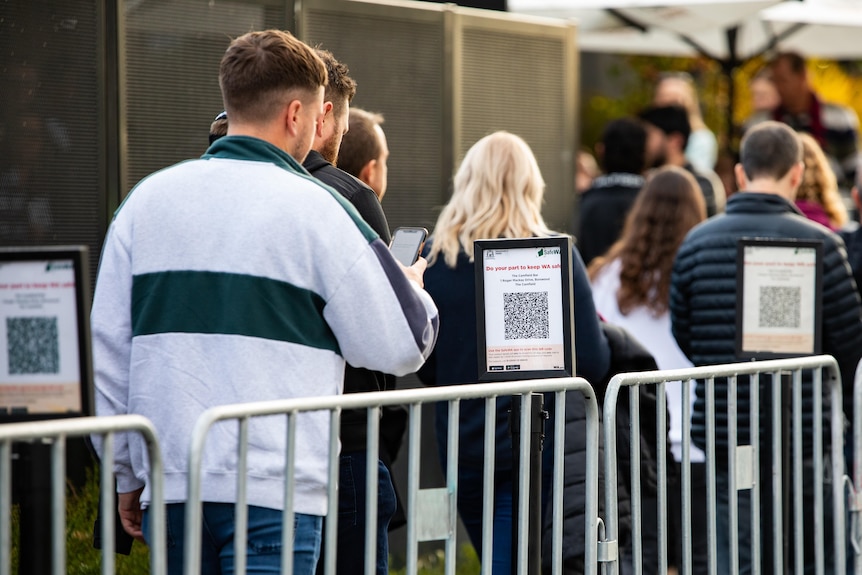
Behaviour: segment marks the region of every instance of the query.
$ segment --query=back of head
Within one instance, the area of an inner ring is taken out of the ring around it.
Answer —
[[[361,171],[369,162],[380,157],[382,150],[382,144],[375,128],[385,120],[381,114],[372,113],[352,106],[349,111],[349,130],[344,136],[338,153],[337,164],[339,168],[358,178]]]
[[[447,264],[454,268],[459,251],[464,250],[472,258],[472,243],[478,238],[514,238],[547,235],[551,233],[540,214],[545,184],[532,151],[522,138],[504,131],[498,131],[479,140],[468,151],[454,177],[454,189],[452,197],[439,216],[434,231],[434,242],[428,259],[432,264],[438,253],[443,253]]]
[[[768,62],[768,68],[773,69],[781,63],[785,63],[790,71],[798,75],[806,74],[806,60],[800,53],[789,51],[776,53]]]
[[[802,161],[802,147],[796,132],[783,123],[772,121],[766,121],[758,124],[745,133],[740,146],[740,162],[745,173],[746,178],[750,181],[761,178],[769,178],[777,181],[782,179],[794,165]]]
[[[677,105],[669,105],[667,106],[651,106],[642,111],[639,116],[642,120],[656,127],[666,135],[679,134],[682,136],[682,147],[685,148],[691,133],[691,125],[688,117],[688,113],[684,107]]]
[[[209,144],[211,144],[220,138],[227,135],[228,127],[228,121],[226,112],[222,111],[215,118],[211,124],[209,131]]]
[[[261,123],[272,119],[282,106],[287,104],[291,99],[314,93],[322,86],[327,84],[326,68],[313,49],[287,32],[279,30],[266,30],[247,33],[235,39],[230,45],[221,60],[219,78],[225,109],[232,123]]]
[[[701,115],[696,85],[691,75],[686,72],[665,72],[660,75],[654,94],[653,105],[658,106],[678,105],[685,108],[688,114],[690,122],[700,119]]]
[[[620,287],[617,297],[620,309],[625,315],[636,307],[643,305],[649,308],[656,316],[667,311],[671,271],[676,252],[689,230],[706,218],[705,200],[695,179],[687,170],[673,166],[665,166],[652,172],[628,214],[624,228],[620,238],[605,255],[592,261],[588,270],[591,278],[595,278],[604,267],[616,259],[620,260]]]
[[[646,154],[647,132],[642,122],[633,118],[621,118],[612,121],[607,124],[602,135],[602,141],[603,152],[600,156],[600,164],[605,173],[622,173],[641,174],[646,166]]]
[[[355,95],[357,87],[354,79],[349,76],[349,70],[346,65],[336,60],[332,53],[319,47],[314,50],[323,62],[326,68],[328,81],[324,93],[324,101],[333,102],[333,112],[337,115],[343,111],[343,106],[349,103]]]

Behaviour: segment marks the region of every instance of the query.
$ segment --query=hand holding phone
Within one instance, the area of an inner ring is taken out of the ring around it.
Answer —
[[[400,227],[395,230],[390,246],[391,253],[399,262],[408,267],[415,263],[420,254],[428,233],[427,229],[420,227]]]

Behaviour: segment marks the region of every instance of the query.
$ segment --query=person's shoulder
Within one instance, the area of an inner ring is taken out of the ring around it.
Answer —
[[[859,121],[857,114],[853,109],[847,106],[833,102],[823,102],[821,105],[821,119],[824,125],[829,128],[847,128],[858,129]]]

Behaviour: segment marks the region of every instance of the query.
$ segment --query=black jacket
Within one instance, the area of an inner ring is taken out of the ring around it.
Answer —
[[[563,497],[563,573],[584,573],[585,514],[586,494],[585,480],[590,474],[597,474],[599,482],[599,514],[603,517],[605,507],[603,453],[603,434],[600,430],[599,469],[588,469],[586,463],[586,413],[584,400],[580,393],[573,392],[566,395],[566,412]],[[600,426],[607,386],[613,376],[619,373],[657,370],[656,362],[648,350],[622,327],[602,322],[601,327],[607,339],[611,354],[611,365],[606,376],[593,384],[599,406]],[[618,541],[621,549],[628,548],[631,536],[631,458],[629,436],[629,392],[622,389],[617,407],[617,477]],[[640,420],[641,429],[640,438],[641,489],[644,498],[655,497],[657,493],[657,442],[656,395],[654,386],[641,386],[639,390]],[[543,572],[550,573],[552,554],[552,512],[547,508],[543,520]]]
[[[314,176],[337,191],[355,207],[359,214],[380,237],[388,245],[392,239],[386,219],[376,194],[361,181],[326,161],[319,152],[311,150],[302,165]],[[402,407],[388,408],[383,409],[384,416],[381,425],[381,459],[388,462],[395,458],[406,424],[406,412]],[[394,389],[396,380],[393,376],[347,365],[345,369],[344,393],[358,393]],[[346,410],[342,412],[340,437],[342,442],[342,452],[365,451],[367,438],[367,410]]]
[[[840,234],[846,245],[848,260],[852,270],[854,279],[858,290],[862,291],[862,226],[857,226],[855,229],[846,231],[842,230]]]
[[[578,248],[586,265],[593,259],[601,255],[619,238],[627,215],[644,182],[644,178],[640,175],[623,173],[613,173],[595,178],[592,187],[581,196],[579,208],[579,222],[577,236]]]
[[[822,240],[824,245],[823,264],[822,341],[823,352],[834,356],[840,366],[844,388],[844,410],[849,415],[852,409],[853,373],[862,353],[862,308],[846,257],[843,241],[828,229],[805,218],[792,203],[776,195],[741,191],[728,200],[725,214],[714,217],[694,228],[688,235],[679,249],[673,268],[670,307],[673,333],[682,351],[698,366],[735,362],[736,310],[737,287],[736,276],[737,240],[744,237],[811,239]],[[716,448],[725,451],[727,444],[727,382],[718,379],[715,383],[716,411]],[[740,377],[738,392],[738,441],[742,444],[749,442],[749,390]],[[701,447],[705,445],[705,396],[703,386],[698,383],[692,428],[693,441]],[[804,411],[810,424],[812,399],[810,385],[804,390],[805,402]],[[824,386],[824,406],[828,406],[828,387]],[[767,401],[762,401],[762,413],[767,413]],[[761,426],[770,419],[761,416]]]

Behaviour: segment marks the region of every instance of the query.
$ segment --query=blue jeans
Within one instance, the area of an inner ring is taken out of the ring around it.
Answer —
[[[365,556],[365,524],[368,511],[366,499],[366,490],[367,486],[366,473],[368,460],[366,451],[341,454],[340,458],[339,477],[339,507],[336,570],[337,575],[347,575],[364,572]],[[378,460],[378,488],[376,546],[376,575],[388,575],[388,528],[391,519],[396,510],[396,495],[389,470],[382,462]],[[323,572],[323,561],[319,561],[318,574]]]
[[[201,573],[205,575],[231,575],[234,570],[234,528],[235,524],[234,503],[210,503],[204,502],[202,509],[203,526],[201,552]],[[247,569],[248,574],[279,573],[281,564],[282,511],[254,506],[248,506]],[[295,575],[313,575],[319,557],[321,537],[322,517],[312,515],[294,514],[294,531],[293,567]],[[169,575],[182,575],[185,552],[185,503],[166,505],[166,527],[168,571]],[[145,511],[143,521],[143,532],[149,534],[151,515]]]

